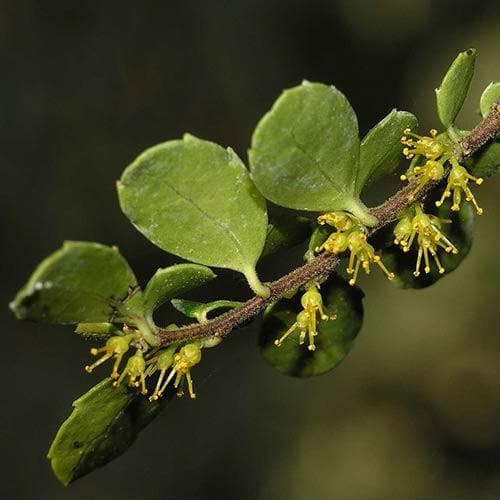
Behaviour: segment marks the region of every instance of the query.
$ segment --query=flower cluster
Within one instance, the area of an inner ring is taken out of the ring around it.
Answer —
[[[219,344],[209,337],[206,342],[198,341],[185,344],[180,347],[176,344],[155,352],[146,359],[143,352],[140,333],[136,330],[135,333],[127,333],[110,337],[102,348],[92,348],[90,351],[92,355],[104,354],[92,364],[85,367],[86,371],[90,373],[97,367],[108,360],[114,358],[111,376],[114,380],[113,385],[117,388],[128,376],[128,386],[139,388],[142,395],[147,394],[146,379],[159,371],[159,376],[153,393],[150,399],[151,401],[159,399],[165,391],[168,385],[172,380],[178,396],[182,396],[184,379],[187,380],[188,390],[191,399],[196,397],[190,372],[191,368],[201,361],[201,347],[209,347]],[[119,372],[122,359],[132,345],[137,348],[135,354],[129,357],[123,371]],[[124,333],[131,330],[124,325]],[[170,370],[167,377],[167,371]]]
[[[370,274],[370,264],[374,263],[382,270],[389,280],[394,279],[394,273],[390,272],[382,262],[380,256],[376,254],[373,246],[368,243],[366,230],[363,225],[352,216],[344,212],[332,212],[318,216],[318,223],[322,225],[327,224],[333,226],[336,230],[327,239],[324,243],[315,249],[316,252],[325,251],[335,254],[339,254],[349,250],[350,254],[347,271],[352,277],[349,281],[349,285],[355,285],[360,268],[362,267],[366,274]]]
[[[313,351],[316,349],[315,342],[315,337],[318,335],[317,326],[318,315],[320,320],[324,321],[336,319],[336,315],[329,316],[325,312],[321,295],[318,290],[317,285],[311,284],[305,293],[301,296],[301,304],[303,308],[296,316],[296,320],[280,339],[275,340],[275,345],[280,347],[289,336],[297,330],[299,333],[299,344],[303,344],[307,334],[308,338],[308,350]]]
[[[416,267],[414,272],[414,276],[419,277],[423,258],[424,266],[424,271],[427,275],[431,271],[429,254],[432,257],[440,274],[444,273],[445,270],[440,261],[437,253],[439,248],[443,249],[448,253],[458,254],[458,250],[444,234],[441,230],[442,223],[451,223],[451,220],[443,219],[436,216],[424,213],[423,208],[421,204],[415,204],[405,212],[394,229],[394,243],[400,246],[404,252],[409,252],[416,238],[418,249]]]
[[[472,176],[464,167],[460,165],[456,156],[452,149],[438,139],[436,130],[432,129],[429,136],[421,136],[414,133],[409,129],[405,129],[401,141],[405,146],[403,153],[407,159],[414,159],[406,174],[401,175],[401,180],[417,180],[416,185],[407,198],[412,202],[419,191],[430,182],[441,180],[445,174],[445,164],[449,162],[450,166],[447,181],[447,185],[440,200],[436,202],[436,206],[441,206],[445,199],[453,195],[453,203],[451,209],[455,211],[459,211],[463,191],[466,201],[472,202],[479,216],[484,212],[478,205],[476,200],[468,185],[470,179],[480,185],[484,179]],[[416,164],[421,157],[425,158],[425,163],[420,165]]]

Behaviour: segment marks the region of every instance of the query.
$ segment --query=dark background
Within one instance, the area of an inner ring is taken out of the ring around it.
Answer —
[[[106,374],[86,375],[84,369],[90,346],[69,329],[16,322],[6,306],[37,263],[66,239],[89,240],[118,245],[144,283],[156,268],[173,260],[148,242],[120,214],[114,184],[124,168],[144,148],[188,132],[233,148],[244,158],[254,126],[282,90],[305,79],[333,83],[346,93],[357,113],[364,133],[393,107],[417,113],[423,131],[437,125],[433,91],[456,52],[474,45],[480,51],[476,75],[460,125],[467,129],[477,121],[478,96],[491,80],[500,80],[500,7],[497,1],[436,0],[235,1],[47,2],[4,0],[0,2],[0,146],[2,250],[1,320],[2,324],[1,497],[7,499],[278,499],[401,500],[450,499],[492,500],[500,497],[500,345],[498,317],[500,178],[493,178],[475,191],[486,213],[478,222],[475,245],[461,269],[426,291],[397,291],[378,274],[361,281],[366,293],[366,321],[352,353],[336,371],[312,380],[287,379],[265,364],[256,347],[256,326],[245,328],[205,355],[202,365],[194,370],[199,399],[173,401],[124,456],[65,489],[54,479],[45,456],[51,440],[75,399]],[[214,297],[247,297],[247,289],[225,272],[207,293]],[[270,279],[272,270],[263,268],[262,279]]]

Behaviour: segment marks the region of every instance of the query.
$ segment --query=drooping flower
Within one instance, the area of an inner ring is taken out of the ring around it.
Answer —
[[[318,315],[320,320],[324,321],[336,319],[336,315],[327,315],[324,309],[322,297],[316,285],[312,284],[305,293],[301,296],[301,304],[303,308],[296,316],[296,320],[284,334],[280,338],[275,340],[275,345],[280,347],[289,336],[297,330],[299,333],[299,344],[303,344],[307,334],[309,342],[308,345],[308,350],[313,351],[316,349],[314,338],[318,335],[317,326]]]
[[[472,202],[478,215],[482,214],[483,210],[478,204],[473,194],[468,185],[469,181],[472,180],[478,185],[483,184],[483,178],[479,178],[469,174],[465,167],[461,166],[455,158],[450,158],[450,162],[452,165],[450,172],[447,179],[447,185],[440,200],[436,201],[436,206],[441,206],[446,198],[450,197],[453,192],[453,203],[450,210],[459,211],[462,197],[462,191],[465,195],[466,201]]]
[[[408,252],[416,239],[418,247],[417,260],[414,276],[419,276],[422,263],[424,261],[424,272],[427,274],[431,272],[429,254],[434,260],[440,274],[446,272],[440,261],[437,253],[439,248],[443,249],[448,253],[458,253],[458,249],[453,244],[444,234],[441,230],[442,223],[451,223],[450,220],[442,219],[436,216],[424,213],[423,208],[421,204],[417,204],[407,210],[394,229],[395,238],[394,243],[400,246],[404,252]]]
[[[147,391],[145,383],[145,373],[146,363],[141,349],[137,349],[136,353],[128,359],[125,368],[120,376],[113,384],[117,388],[128,375],[129,381],[128,385],[131,387],[141,387],[141,394],[146,395]]]
[[[131,342],[140,336],[136,334],[130,334],[126,335],[114,336],[109,338],[104,346],[100,348],[93,348],[89,351],[94,356],[103,352],[103,356],[90,365],[85,366],[85,370],[90,373],[97,367],[109,359],[115,356],[115,360],[110,378],[117,379],[120,375],[118,371],[124,355],[128,350]]]

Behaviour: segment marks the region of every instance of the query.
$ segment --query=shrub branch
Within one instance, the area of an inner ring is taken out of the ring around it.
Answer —
[[[335,269],[339,262],[339,257],[330,253],[323,252],[309,262],[275,281],[267,283],[271,292],[269,297],[265,299],[258,296],[254,296],[238,308],[230,311],[202,324],[193,324],[174,330],[157,329],[156,335],[160,338],[162,345],[209,336],[225,337],[236,327],[262,311],[265,307],[314,279],[325,278]],[[416,186],[415,181],[405,186],[379,206],[371,209],[371,214],[377,218],[378,224],[370,230],[370,235],[397,218],[402,209],[417,201],[424,199],[430,191],[438,185],[439,181],[430,183],[420,190],[411,203],[408,198]],[[493,104],[491,111],[487,117],[468,135],[459,142],[458,158],[462,161],[471,157],[490,141],[500,134],[500,102]]]

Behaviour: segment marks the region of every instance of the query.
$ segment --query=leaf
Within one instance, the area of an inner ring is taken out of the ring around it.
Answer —
[[[382,176],[393,173],[399,165],[402,158],[402,154],[403,146],[401,142],[403,131],[407,128],[414,130],[417,128],[418,124],[416,117],[409,112],[403,111],[392,110],[386,117],[371,129],[363,139],[361,143],[360,154],[360,163],[357,180],[357,193],[361,192],[362,187],[372,183],[381,178]]]
[[[298,217],[285,212],[279,212],[273,215],[270,215],[266,239],[263,251],[261,256],[267,256],[287,248],[290,248],[306,240],[311,235],[311,221],[303,217]]]
[[[352,345],[362,325],[363,312],[362,299],[365,294],[356,286],[350,287],[345,280],[334,274],[329,280],[322,285],[321,291],[325,307],[330,314],[337,313],[337,320],[321,321],[318,326],[318,335],[315,339],[316,350],[311,352],[307,348],[305,344],[299,345],[298,332],[293,333],[279,348],[274,343],[295,321],[296,316],[301,310],[299,293],[293,300],[281,300],[266,312],[263,323],[259,342],[265,359],[282,373],[298,377],[308,377],[322,374],[336,367],[352,349]]]
[[[107,322],[111,320],[119,303],[129,295],[129,289],[137,287],[137,280],[126,261],[119,253],[117,248],[89,242],[66,242],[61,249],[55,252],[40,263],[24,287],[19,291],[10,307],[18,319],[64,324],[87,322]]]
[[[500,140],[496,140],[486,146],[475,156],[469,169],[472,175],[485,178],[485,177],[489,177],[496,173],[500,167]]]
[[[454,124],[456,117],[461,109],[467,95],[474,71],[476,53],[475,49],[470,49],[460,53],[453,62],[445,75],[440,86],[436,91],[436,95],[438,116],[442,124],[447,128],[451,127]]]
[[[500,102],[500,82],[491,82],[486,88],[483,93],[480,99],[480,107],[481,115],[485,118],[490,112],[492,106],[494,102]]]
[[[200,303],[198,302],[180,299],[173,299],[171,302],[174,307],[180,312],[186,316],[197,320],[198,322],[203,323],[208,320],[208,314],[212,311],[223,309],[233,309],[238,307],[243,304],[237,301],[219,300],[208,303]]]
[[[472,245],[475,214],[473,207],[464,201],[459,212],[452,212],[449,208],[449,202],[438,209],[432,210],[438,217],[452,220],[452,224],[443,224],[441,230],[445,235],[459,250],[458,254],[447,253],[443,250],[438,251],[439,258],[445,270],[445,274],[439,274],[433,262],[430,274],[421,273],[419,277],[412,275],[415,269],[417,257],[417,246],[414,242],[411,252],[405,253],[398,247],[392,244],[382,251],[382,260],[387,267],[395,273],[395,277],[391,282],[399,288],[424,288],[432,285],[456,269],[462,262],[468,254]],[[435,197],[429,201],[429,207],[434,203]],[[387,237],[394,239],[391,231]]]
[[[144,291],[143,297],[144,303],[143,309],[147,314],[151,314],[163,304],[171,299],[182,295],[190,290],[206,283],[217,276],[207,267],[195,264],[179,264],[162,269],[158,269],[148,283]]]
[[[251,283],[255,276],[255,265],[263,249],[267,227],[267,218],[265,201],[255,187],[243,163],[231,149],[226,150],[213,143],[186,134],[182,140],[174,140],[159,145],[145,151],[125,170],[118,184],[118,193],[122,210],[139,231],[160,248],[185,259],[204,265],[231,269],[242,272]]]
[[[254,131],[249,157],[253,177],[258,188],[266,198],[278,205],[296,210],[319,211],[349,210],[371,225],[375,222],[356,194],[356,177],[359,160],[359,146],[358,127],[356,115],[345,96],[334,87],[318,83],[305,82],[301,85],[284,91],[267,114],[261,120]]]
[[[110,378],[102,381],[73,403],[74,410],[60,428],[51,446],[47,456],[51,462],[54,473],[62,484],[66,485],[113,460],[133,444],[138,434],[152,419],[158,415],[164,404],[170,398],[164,397],[158,402],[152,402],[123,386],[114,389]]]

